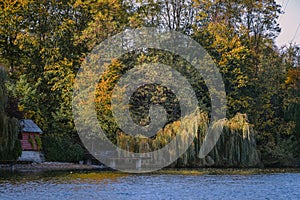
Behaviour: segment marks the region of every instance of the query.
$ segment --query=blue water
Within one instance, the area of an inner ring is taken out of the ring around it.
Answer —
[[[98,173],[73,174],[37,175],[18,175],[7,177],[0,177],[0,199],[28,199],[32,200],[37,199],[103,199],[122,200],[161,199],[168,200],[179,199],[177,200],[185,199],[192,200],[197,199],[300,199],[300,173],[294,173],[270,174],[248,175],[172,175],[168,174],[140,175],[132,175],[120,174],[115,176],[110,172],[100,172]]]

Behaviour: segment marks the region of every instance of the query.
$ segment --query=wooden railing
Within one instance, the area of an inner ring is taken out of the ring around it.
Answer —
[[[109,167],[114,168],[116,168],[116,161],[119,160],[124,160],[122,161],[129,160],[134,160],[136,165],[135,164],[136,168],[137,169],[141,169],[142,167],[142,160],[152,159],[150,158],[152,157],[113,157],[109,158],[110,163]]]

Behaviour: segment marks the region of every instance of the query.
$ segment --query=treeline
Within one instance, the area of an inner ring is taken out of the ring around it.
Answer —
[[[40,126],[48,137],[62,137],[74,143],[80,143],[74,125],[72,111],[72,87],[77,72],[88,53],[98,44],[107,38],[127,29],[132,29],[144,26],[158,27],[167,30],[176,30],[191,37],[207,50],[220,70],[226,87],[228,118],[234,117],[236,113],[245,113],[254,127],[263,162],[268,165],[290,163],[295,163],[300,156],[300,47],[288,44],[279,48],[274,42],[280,31],[278,18],[282,11],[279,5],[273,0],[260,1],[244,0],[221,1],[197,0],[156,1],[152,0],[74,0],[66,1],[44,0],[33,1],[27,0],[5,0],[0,3],[0,61],[7,68],[12,83],[7,113],[18,118],[31,118]],[[99,80],[96,102],[100,122],[112,140],[116,140],[115,133],[119,130],[111,116],[109,100],[111,92],[115,83],[125,71],[135,64],[156,60],[166,64],[174,64],[178,68],[185,62],[174,56],[151,50],[147,51],[137,51],[127,55],[110,66],[111,71],[105,75],[110,78]],[[163,91],[163,97],[169,97],[174,100],[155,99],[156,103],[164,103],[167,110],[178,109],[176,101],[169,91],[158,86],[147,86],[136,93],[133,99],[143,95],[142,94],[150,91],[154,94]],[[210,101],[204,83],[197,75],[193,78],[189,78],[199,98],[204,105],[203,110],[209,111]],[[148,123],[147,114],[143,108],[148,101],[133,102],[134,121]],[[174,112],[169,118],[169,122],[176,120],[179,112]]]

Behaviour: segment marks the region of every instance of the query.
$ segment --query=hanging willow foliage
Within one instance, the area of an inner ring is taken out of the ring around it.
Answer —
[[[261,165],[260,156],[259,152],[257,150],[256,146],[255,133],[252,125],[248,122],[248,118],[246,114],[237,113],[232,119],[226,120],[223,124],[222,133],[214,149],[208,155],[211,159],[211,163],[206,163],[206,165],[222,166],[233,167],[237,166],[240,167],[252,167]],[[219,122],[215,122],[218,124]]]
[[[232,167],[252,167],[260,165],[261,163],[259,154],[256,148],[256,141],[254,137],[254,131],[251,124],[248,123],[247,115],[238,113],[236,116],[229,120],[226,119],[220,120],[214,123],[211,128],[213,133],[222,132],[220,137],[217,143],[210,153],[203,159],[198,158],[200,148],[203,143],[206,134],[208,130],[208,125],[209,119],[207,114],[203,112],[197,115],[197,127],[193,127],[193,122],[185,121],[183,129],[181,127],[181,122],[177,121],[167,125],[163,129],[158,132],[154,138],[150,138],[138,136],[136,137],[119,133],[117,139],[119,147],[127,151],[139,153],[145,153],[154,151],[162,148],[167,145],[178,135],[178,144],[187,142],[191,134],[186,134],[194,131],[194,139],[188,150],[177,159],[177,161],[172,164],[172,166],[183,167],[221,166]],[[157,156],[151,160],[145,161],[155,163],[155,159],[168,159]],[[176,154],[176,152],[170,152],[170,154]],[[180,148],[181,144],[177,146]]]
[[[6,74],[4,70],[5,69],[0,68],[0,160],[14,160],[18,158],[21,154],[21,145],[19,139],[18,141],[19,128],[19,124],[18,120],[14,118],[10,118],[10,117],[6,115],[5,110],[7,103],[7,93],[5,83],[6,85],[7,78]]]

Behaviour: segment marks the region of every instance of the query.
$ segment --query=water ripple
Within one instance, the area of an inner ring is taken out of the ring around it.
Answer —
[[[166,200],[181,199],[195,200],[202,199],[300,199],[300,173],[294,173],[272,174],[248,175],[173,175],[169,174],[133,175],[120,174],[109,172],[98,172],[100,173],[66,174],[62,174],[50,176],[45,176],[41,175],[35,176],[29,175],[25,176],[18,176],[11,178],[0,179],[0,199],[28,199],[32,200],[37,199],[104,199],[125,200],[129,199],[133,200],[146,199],[162,199]]]

